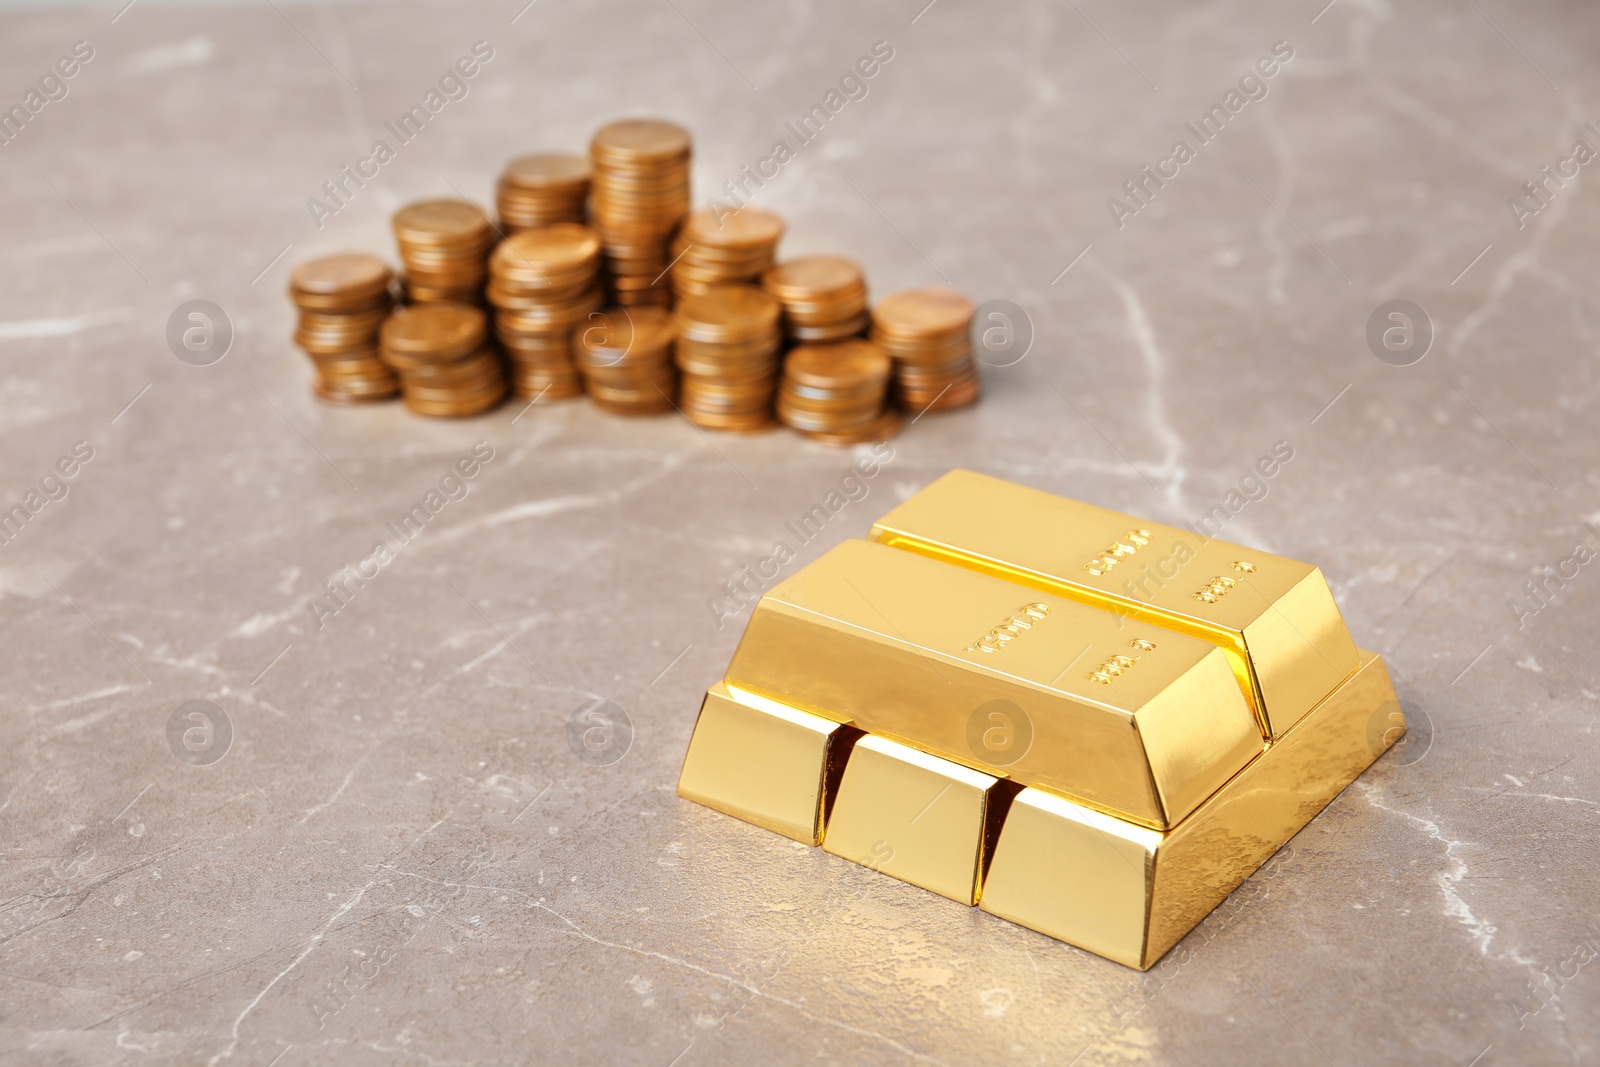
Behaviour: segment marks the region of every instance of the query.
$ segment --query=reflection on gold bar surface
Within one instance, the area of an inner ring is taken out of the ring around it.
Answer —
[[[976,903],[984,859],[985,831],[998,779],[877,736],[861,737],[851,752],[827,825],[822,847],[827,851],[969,905]]]
[[[1007,814],[978,904],[982,909],[1133,967],[1147,969],[1401,736],[1391,726],[1395,695],[1381,657],[1362,652],[1360,670],[1175,829],[1164,834],[1117,820],[1040,789],[1023,789]]]
[[[872,539],[1211,640],[1228,653],[1231,666],[1252,703],[1266,738],[1282,734],[1358,667],[1357,652],[1319,568],[964,470],[951,471],[877,521]]]
[[[1211,643],[918,555],[863,541],[847,541],[769,591],[758,604],[724,679],[729,691],[771,698],[984,772],[1051,789],[1128,820],[1156,828],[1172,827],[1262,750],[1262,738],[1223,652]],[[1027,751],[997,760],[977,741],[971,727],[996,703],[1013,709],[1033,733]],[[1000,653],[983,652],[982,642],[1002,630],[1008,635]]]

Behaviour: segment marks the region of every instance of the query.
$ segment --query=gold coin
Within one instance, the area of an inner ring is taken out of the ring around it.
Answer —
[[[831,256],[807,256],[783,262],[767,271],[763,279],[763,287],[787,305],[791,301],[818,301],[825,297],[860,290],[865,292],[865,281],[859,264],[847,258]]]
[[[872,310],[872,321],[877,331],[909,340],[932,338],[966,332],[975,310],[970,300],[955,290],[934,287],[898,292],[883,298]]]
[[[691,143],[688,131],[682,127],[668,121],[649,119],[629,119],[610,123],[598,130],[591,141],[591,155],[596,162],[618,161],[622,164],[670,161],[689,153]]]
[[[490,268],[498,272],[507,272],[522,278],[541,278],[546,272],[571,273],[593,268],[598,262],[600,243],[594,231],[588,227],[574,223],[561,223],[552,226],[522,231],[507,238],[496,247],[490,258]]]
[[[402,242],[426,246],[469,246],[493,236],[492,226],[482,210],[468,201],[452,199],[434,199],[409,203],[394,215],[392,223],[397,239]]]
[[[554,191],[565,191],[587,187],[592,171],[590,160],[574,154],[539,153],[517,157],[509,162],[501,178],[509,186],[517,190]]]
[[[414,355],[426,355],[448,360],[469,353],[480,345],[486,334],[486,316],[480,308],[461,303],[432,303],[400,308],[384,322],[380,332],[381,345],[387,352]]]
[[[326,256],[300,263],[292,271],[290,277],[290,293],[326,296],[366,297],[386,291],[393,277],[393,273],[389,266],[375,256],[357,253],[349,253]]]
[[[818,388],[846,390],[870,383],[887,383],[892,367],[892,360],[880,346],[865,340],[848,340],[824,345],[801,345],[790,351],[784,362],[784,375],[797,383]]]
[[[845,446],[883,441],[897,434],[902,426],[899,414],[889,409],[863,428],[845,431],[802,431],[806,437],[824,444],[836,446]]]
[[[754,286],[733,285],[715,288],[704,294],[687,296],[679,305],[676,312],[679,334],[692,340],[712,343],[740,341],[776,333],[780,308],[778,301],[768,293]]]
[[[573,330],[574,346],[585,366],[614,367],[627,362],[647,362],[665,358],[674,336],[674,326],[671,314],[661,308],[648,306],[629,309],[615,307],[592,313]]]
[[[754,208],[746,207],[734,212],[703,210],[689,214],[683,224],[684,241],[693,245],[706,245],[718,249],[734,249],[765,248],[776,244],[784,233],[784,223],[777,215]]]

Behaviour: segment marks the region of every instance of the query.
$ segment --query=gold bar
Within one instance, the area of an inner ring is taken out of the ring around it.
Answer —
[[[822,845],[824,850],[971,906],[976,903],[985,859],[986,833],[995,815],[997,778],[927,754],[897,742],[869,735],[860,739],[851,752],[828,821]]]
[[[1224,651],[1257,716],[1264,738],[1280,736],[1359,667],[1357,652],[1321,571],[1307,564],[1063,498],[968,471],[951,471],[877,521],[871,539],[1211,641]]]
[[[837,722],[767,700],[735,700],[720,683],[707,692],[678,783],[678,795],[813,846],[822,840],[828,777],[842,766],[853,733]]]
[[[1147,969],[1319,812],[1404,732],[1393,730],[1387,708],[1397,707],[1393,688],[1380,656],[1362,651],[1360,668],[1175,829],[1163,833],[1119,820],[1038,788],[1023,789],[1007,813],[978,902],[982,909],[1132,967]],[[1372,728],[1381,712],[1383,729]]]
[[[1211,643],[909,552],[863,541],[846,541],[768,592],[757,605],[723,681],[734,698],[763,697],[897,741],[985,773],[1051,789],[1136,823],[1160,829],[1175,825],[1262,750],[1261,736],[1224,653]],[[998,755],[973,742],[973,726],[998,705],[1032,734],[1027,750]]]

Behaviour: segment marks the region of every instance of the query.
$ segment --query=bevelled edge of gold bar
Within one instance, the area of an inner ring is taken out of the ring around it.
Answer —
[[[755,694],[834,719],[980,771],[1055,790],[1096,808],[1159,829],[1175,825],[1263,749],[1261,733],[1221,651],[1212,643],[1113,615],[1064,597],[1025,589],[1000,578],[866,541],[848,539],[766,593],[756,605],[723,682],[736,694]],[[1031,742],[1021,753],[998,759],[974,740],[973,722],[992,705],[1002,705],[1031,730]],[[1019,635],[997,653],[985,653],[977,644],[1000,623]]]
[[[981,909],[1140,970],[1149,968],[1365,770],[1404,732],[1392,728],[1398,703],[1381,657],[1363,650],[1358,671],[1173,830],[1161,832],[1133,825],[1040,789],[1026,788],[1016,797],[1002,827],[979,901]]]
[[[985,857],[986,831],[993,813],[998,779],[885,738],[868,735],[859,739],[852,749],[831,808],[822,844],[823,850],[968,905],[976,904]]]
[[[1321,570],[1301,562],[1068,499],[970,471],[954,469],[880,518],[868,536],[876,541],[957,564],[1206,639],[1225,649],[1266,739],[1281,735],[1358,667],[1356,649]]]
[[[739,700],[719,683],[706,693],[676,789],[681,796],[801,842],[815,846],[822,840],[830,769],[837,764],[854,733],[841,724],[773,701],[757,702]]]

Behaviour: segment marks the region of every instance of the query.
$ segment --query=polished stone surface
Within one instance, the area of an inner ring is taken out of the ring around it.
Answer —
[[[1600,211],[1587,166],[1536,201],[1521,189],[1595,133],[1600,11],[1580,3],[1249,3],[805,4],[718,9],[708,3],[169,6],[0,13],[0,104],[16,103],[80,39],[94,55],[0,152],[0,503],[9,510],[82,441],[93,454],[0,550],[6,712],[0,726],[0,1062],[53,1064],[561,1063],[1494,1064],[1595,1062],[1600,1045],[1600,881],[1593,847],[1600,805],[1597,445]],[[843,478],[853,457],[785,435],[708,438],[674,417],[625,421],[578,402],[456,423],[318,405],[289,336],[288,267],[305,256],[345,247],[392,253],[386,216],[408,198],[459,192],[485,200],[505,159],[536,147],[579,148],[605,119],[658,112],[693,128],[698,201],[752,166],[881,39],[894,56],[756,195],[791,223],[785,249],[858,255],[876,292],[941,282],[1025,308],[1037,336],[1026,359],[987,371],[980,407],[919,420],[796,566],[956,464],[1177,524],[1221,506],[1280,440],[1294,457],[1230,517],[1223,535],[1323,566],[1359,643],[1384,653],[1418,728],[1146,976],[678,799],[673,786],[702,691],[725,667],[745,615],[719,629],[707,603]],[[306,204],[481,39],[494,57],[319,230]],[[480,440],[494,457],[343,606],[315,605]],[[216,302],[236,332],[220,363],[186,366],[164,340],[168,315],[190,298]],[[1436,336],[1421,362],[1391,367],[1367,348],[1368,316],[1394,298],[1425,307]],[[589,699],[613,700],[631,717],[631,748],[616,762],[574,756],[567,721]],[[169,745],[168,721],[191,699],[213,702],[233,728],[223,759],[190,766]],[[1186,131],[1280,40],[1294,53],[1208,144]],[[1117,227],[1106,202],[1183,138],[1194,154]],[[1568,575],[1542,608],[1523,587],[1548,565]]]

